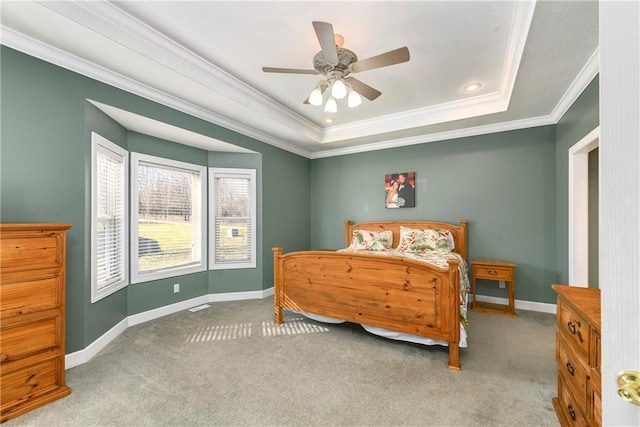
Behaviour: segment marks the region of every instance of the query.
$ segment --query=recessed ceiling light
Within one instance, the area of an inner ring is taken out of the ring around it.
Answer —
[[[332,123],[334,122],[334,118],[326,118],[325,121],[327,123]]]
[[[478,82],[474,82],[474,83],[467,84],[467,85],[463,87],[463,91],[468,92],[474,92],[478,90],[482,87],[482,84]]]

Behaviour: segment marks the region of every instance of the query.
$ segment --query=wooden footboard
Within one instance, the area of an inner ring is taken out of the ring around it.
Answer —
[[[459,284],[458,259],[449,259],[449,268],[441,268],[412,259],[347,252],[325,251],[308,251],[283,254],[282,248],[276,247],[274,251],[274,295],[275,323],[282,323],[282,309],[286,308],[323,315],[351,322],[379,327],[449,342],[449,369],[460,370],[459,353],[460,329]]]

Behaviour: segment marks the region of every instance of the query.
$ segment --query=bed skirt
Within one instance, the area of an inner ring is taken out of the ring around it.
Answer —
[[[363,324],[362,326],[366,331],[375,335],[390,339],[426,345],[437,345],[448,346],[448,342],[446,341],[429,338],[390,330],[378,327]],[[323,323],[334,324],[346,323],[343,320],[312,313],[291,310],[291,311],[302,315],[312,320]],[[461,323],[460,328],[460,340],[459,345],[462,349],[467,347],[467,333],[466,329]]]

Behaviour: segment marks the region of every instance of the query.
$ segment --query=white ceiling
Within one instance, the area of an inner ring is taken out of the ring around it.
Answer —
[[[311,158],[441,140],[470,135],[555,123],[599,70],[597,1],[409,1],[367,2],[217,1],[15,2],[3,0],[1,5],[2,44],[266,142]],[[409,48],[411,61],[353,75],[383,93],[380,97],[352,109],[339,102],[338,113],[329,115],[321,108],[302,103],[322,77],[313,75],[262,73],[262,66],[313,69],[312,58],[320,49],[311,21],[328,21],[344,39],[344,47],[354,51],[361,60],[404,46]],[[136,116],[124,117],[121,110],[116,110],[124,125],[136,131]],[[464,84],[477,81],[484,86],[471,95],[462,91]]]

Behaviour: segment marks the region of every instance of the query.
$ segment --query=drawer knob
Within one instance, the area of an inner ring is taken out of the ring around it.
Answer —
[[[581,323],[577,320],[575,324],[571,319],[567,324],[567,326],[572,335],[577,335],[581,343],[585,340],[584,339],[581,333],[581,332],[577,329],[581,327]],[[576,326],[577,323],[577,328]]]
[[[640,372],[629,370],[621,372],[617,375],[618,387],[619,385],[618,393],[621,398],[626,401],[635,405],[640,406]]]
[[[566,364],[567,371],[568,371],[571,376],[574,376],[575,372],[575,369],[569,360]]]
[[[570,403],[567,407],[569,414],[573,421],[576,421],[576,414],[574,409],[573,408],[572,404]]]
[[[567,323],[567,328],[569,328],[569,333],[570,331],[573,335],[577,336],[581,343],[584,342],[584,338],[582,337],[582,333],[578,329],[581,325],[579,321],[576,321],[576,323],[573,323],[573,320],[569,320]],[[576,325],[577,323],[578,327],[576,329]]]
[[[575,324],[571,321],[570,320],[567,324],[567,326],[569,330],[572,334],[575,334],[576,330],[576,328]]]
[[[498,275],[498,272],[495,270],[488,270],[488,274],[491,275],[496,276],[494,275]]]

